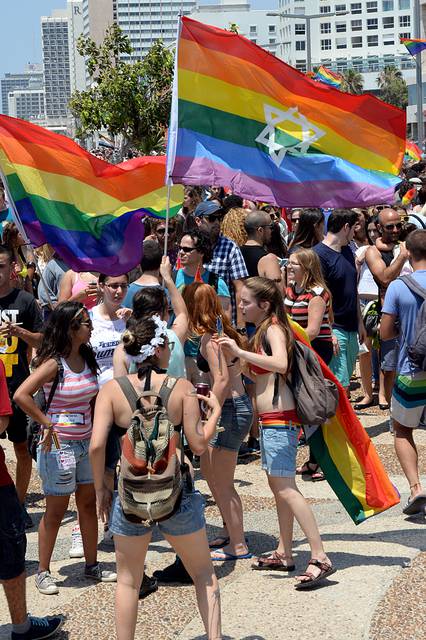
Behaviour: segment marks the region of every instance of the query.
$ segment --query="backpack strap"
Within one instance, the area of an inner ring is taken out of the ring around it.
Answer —
[[[414,278],[410,275],[405,275],[398,278],[414,293],[426,300],[426,289],[420,286]]]
[[[167,409],[168,402],[171,394],[176,384],[180,378],[176,378],[168,376],[166,376],[165,380],[164,380],[158,393],[158,395],[164,408]]]
[[[218,283],[219,277],[216,273],[209,271],[208,282],[209,285],[213,287],[216,293],[218,292]]]
[[[136,410],[137,406],[137,402],[139,398],[139,395],[133,386],[130,382],[127,376],[120,376],[122,377],[115,378],[128,402],[131,409],[132,413]]]
[[[272,404],[273,408],[275,408],[278,406],[279,390],[280,379],[280,375],[277,371],[274,375],[274,384]],[[272,352],[270,345],[266,337],[266,332],[262,337],[262,347],[266,355],[271,356]]]

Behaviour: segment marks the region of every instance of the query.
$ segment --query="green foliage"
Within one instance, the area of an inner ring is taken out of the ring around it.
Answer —
[[[400,70],[395,67],[395,66],[385,66],[377,78],[377,82],[380,92],[379,96],[383,101],[393,105],[402,109],[406,108],[408,104],[408,92],[407,85]]]
[[[235,23],[229,23],[229,27],[228,29],[224,29],[230,32],[234,33],[238,35],[239,33],[239,28],[237,24]]]
[[[344,72],[342,74],[343,81],[339,89],[343,92],[350,93],[355,95],[359,95],[363,93],[363,78],[362,74],[351,68]]]
[[[78,52],[86,58],[86,68],[92,80],[92,86],[85,91],[77,91],[73,93],[69,106],[78,123],[77,136],[82,137],[105,128],[111,136],[122,134],[126,142],[125,146],[132,146],[146,153],[163,149],[165,131],[168,125],[171,102],[171,90],[173,71],[173,54],[163,46],[162,40],[155,42],[148,53],[142,60],[131,63],[121,60],[123,54],[131,55],[132,51],[129,39],[116,24],[107,29],[104,41],[99,47],[91,38],[80,37],[78,43]]]

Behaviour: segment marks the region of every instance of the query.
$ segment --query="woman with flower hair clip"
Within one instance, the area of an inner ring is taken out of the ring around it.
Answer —
[[[130,319],[123,337],[124,350],[138,366],[137,373],[114,379],[104,385],[99,393],[95,409],[94,426],[90,449],[99,515],[106,522],[111,514],[110,528],[114,536],[117,562],[116,627],[118,640],[130,640],[134,639],[137,617],[139,591],[143,574],[145,557],[154,527],[143,522],[139,524],[128,520],[124,514],[118,495],[112,505],[112,493],[104,484],[104,467],[105,449],[108,433],[114,423],[124,431],[128,428],[138,399],[144,390],[150,390],[157,395],[166,384],[172,390],[165,406],[170,422],[175,425],[175,431],[183,430],[190,447],[195,454],[202,455],[214,434],[221,410],[217,398],[211,393],[208,397],[198,396],[190,382],[183,378],[173,379],[168,377],[166,372],[173,344],[169,342],[166,323],[155,315],[151,318]],[[195,585],[200,612],[209,640],[221,639],[219,588],[210,557],[204,518],[204,501],[200,493],[185,482],[180,504],[175,512],[157,524],[164,536],[174,548],[191,576]],[[207,406],[209,414],[205,423],[201,422],[198,400],[203,400]],[[145,397],[140,400],[142,406],[150,406]]]

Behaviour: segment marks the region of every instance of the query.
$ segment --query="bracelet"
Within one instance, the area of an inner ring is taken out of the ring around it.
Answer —
[[[48,424],[50,425],[43,425],[43,429],[48,430],[52,430],[54,426],[53,423]]]
[[[247,335],[247,331],[246,327],[237,327],[236,330],[238,334],[243,335]]]

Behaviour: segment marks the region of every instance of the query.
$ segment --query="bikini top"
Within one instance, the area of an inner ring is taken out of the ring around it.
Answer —
[[[271,373],[271,371],[265,369],[257,365],[253,364],[249,364],[249,369],[253,374],[260,375]],[[257,352],[260,356],[262,353],[260,349],[259,350],[258,348]]]
[[[207,360],[202,354],[200,350],[198,350],[196,358],[197,366],[203,373],[208,373],[210,372],[210,368]],[[235,357],[227,367],[229,368],[233,366],[239,359],[238,357]]]

